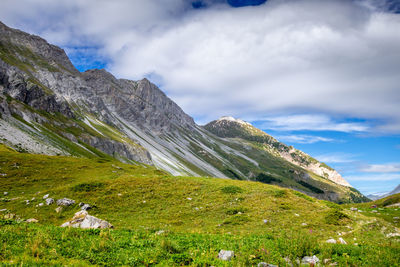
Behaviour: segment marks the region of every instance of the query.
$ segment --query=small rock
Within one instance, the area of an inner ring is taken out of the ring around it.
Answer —
[[[393,217],[394,220],[399,220],[400,218],[400,217]]]
[[[187,200],[192,200],[192,198],[188,197],[187,196]]]
[[[30,203],[30,201],[29,200],[25,200],[26,205],[29,205]]]
[[[77,212],[71,220],[61,225],[61,227],[71,227],[75,228],[92,229],[98,229],[113,228],[113,226],[108,222],[104,220],[95,217],[88,214],[88,212],[83,210],[78,212]]]
[[[303,223],[300,225],[304,226],[307,226],[307,223]]]
[[[308,264],[312,265],[310,264],[314,265],[318,263],[319,261],[319,260],[314,254],[313,256],[309,257],[311,256],[307,256],[303,257],[301,263],[304,264]]]
[[[4,215],[4,219],[13,219],[17,216],[16,215],[12,213],[7,213],[9,214]]]
[[[29,223],[35,223],[40,222],[38,220],[34,218],[29,218],[31,219],[27,219],[26,222]]]
[[[357,211],[358,209],[354,207],[351,207],[350,210],[353,211]]]
[[[8,192],[7,192],[2,193],[6,196],[7,194],[8,196]]]
[[[122,196],[122,194],[120,193],[118,193],[117,196]]]
[[[43,199],[47,199],[49,196],[49,194],[47,194],[43,196]]]
[[[324,259],[323,262],[325,265],[329,263],[331,260],[332,259]]]
[[[38,206],[41,207],[45,204],[43,203],[39,203]]]
[[[7,211],[7,209],[0,209],[0,213],[1,212]]]
[[[358,210],[359,213],[360,211],[360,213],[364,211],[360,210]]]
[[[377,213],[377,210],[373,210],[370,212],[374,213]]]
[[[197,207],[193,208],[197,211],[200,209]]]
[[[259,267],[279,267],[276,265],[270,264],[265,262],[261,262],[256,266]]]
[[[358,246],[358,243],[354,243],[355,246]]]
[[[338,243],[341,244],[347,244],[347,243],[344,239],[340,237],[338,240]]]
[[[30,200],[33,201],[35,200],[35,197],[34,197]]]
[[[59,213],[64,209],[62,207],[58,207],[54,210],[58,213]]]
[[[81,202],[77,205],[80,207],[81,207],[85,204],[82,202]]]
[[[300,215],[296,213],[294,215],[297,217],[301,216]]]
[[[329,266],[337,266],[339,264],[336,262],[329,264]]]
[[[55,202],[53,198],[47,198],[46,201],[46,205],[50,205],[54,203]]]
[[[264,219],[263,222],[265,224],[269,223],[271,221],[267,219]]]
[[[225,261],[230,261],[234,256],[234,251],[220,250],[219,255],[218,253],[218,258]]]
[[[81,206],[81,210],[85,210],[85,211],[93,208],[88,204],[83,204],[85,205]]]
[[[155,233],[157,235],[161,235],[165,233],[165,231],[164,230],[160,230]]]
[[[69,206],[75,204],[75,201],[71,199],[65,198],[61,199],[58,199],[57,201],[57,205],[60,206]]]
[[[325,242],[328,243],[335,244],[338,242],[334,239],[329,239]]]
[[[395,237],[400,236],[400,233],[390,233],[385,236],[390,238],[391,237]]]

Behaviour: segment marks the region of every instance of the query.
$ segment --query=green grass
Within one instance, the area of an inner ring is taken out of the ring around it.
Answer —
[[[283,257],[289,257],[293,260],[316,254],[321,260],[328,258],[342,266],[395,266],[400,260],[400,249],[399,238],[385,238],[386,233],[395,231],[393,223],[386,220],[350,211],[347,207],[315,199],[295,191],[257,182],[210,178],[186,177],[173,177],[154,168],[129,165],[108,158],[96,159],[35,155],[17,152],[0,145],[0,173],[5,174],[0,176],[0,192],[9,192],[0,201],[0,209],[7,209],[2,214],[15,213],[21,220],[0,220],[0,263],[6,264],[49,265],[144,265],[177,266],[181,265],[206,266],[251,266],[263,261],[284,266]],[[93,230],[65,229],[58,226],[72,217],[79,208],[77,204],[64,209],[60,214],[55,212],[56,205],[37,207],[45,193],[56,199],[67,197],[93,206],[90,214],[110,222],[115,228],[111,230]],[[216,259],[220,249],[234,250],[236,255],[232,262],[226,263]],[[339,232],[349,245],[334,245],[324,243],[329,238],[338,238]],[[36,218],[40,222],[36,225],[24,223],[23,219]],[[25,200],[31,200],[27,206]]]

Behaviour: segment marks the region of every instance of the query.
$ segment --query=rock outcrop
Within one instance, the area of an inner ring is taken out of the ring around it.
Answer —
[[[61,225],[61,227],[70,227],[88,229],[98,229],[113,228],[113,226],[108,222],[95,217],[88,214],[88,212],[84,210],[80,210],[82,211],[77,212],[71,220]]]

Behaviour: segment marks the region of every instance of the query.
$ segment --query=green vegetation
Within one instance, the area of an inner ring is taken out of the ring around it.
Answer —
[[[350,211],[347,207],[315,199],[298,192],[263,183],[213,178],[173,177],[151,167],[127,165],[111,159],[95,159],[34,155],[16,152],[4,146],[0,146],[0,184],[1,191],[9,192],[0,201],[1,216],[12,212],[18,216],[16,220],[0,220],[0,264],[52,265],[121,265],[148,266],[152,265],[169,266],[189,265],[196,266],[251,266],[263,261],[284,266],[286,256],[293,262],[298,258],[315,255],[321,260],[328,259],[342,266],[395,266],[400,260],[399,237],[387,238],[386,234],[396,231],[392,223],[381,218],[372,221],[370,216]],[[116,227],[111,230],[88,230],[61,228],[57,226],[68,220],[80,208],[76,204],[63,209],[59,214],[54,211],[56,205],[37,207],[45,193],[56,199],[65,197],[92,205],[91,215],[108,221]],[[216,257],[220,249],[235,251],[235,257],[229,264],[220,260]],[[339,231],[349,245],[329,244],[324,242],[329,238],[338,238]],[[22,221],[29,218],[39,219],[38,224],[29,224]],[[26,204],[25,200],[30,200],[30,204]]]

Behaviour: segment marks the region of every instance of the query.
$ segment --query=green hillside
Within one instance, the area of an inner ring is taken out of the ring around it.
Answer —
[[[349,211],[349,207],[315,199],[295,191],[257,182],[210,178],[186,177],[174,177],[154,168],[123,164],[111,158],[100,158],[94,159],[36,155],[16,152],[1,145],[0,150],[0,192],[7,192],[1,199],[0,205],[1,215],[11,219],[0,219],[0,262],[4,264],[51,265],[156,265],[165,266],[182,265],[205,266],[249,266],[264,262],[285,266],[285,256],[294,262],[302,257],[316,255],[320,260],[329,259],[329,263],[337,263],[341,266],[395,266],[400,260],[400,250],[399,237],[386,237],[391,233],[396,233],[395,224],[382,218],[366,216],[360,212]],[[115,225],[113,230],[93,230],[67,229],[58,227],[79,210],[78,202],[87,203],[94,207],[88,212]],[[66,197],[75,200],[76,204],[63,209],[60,213],[55,212],[56,204],[39,206],[45,194],[49,194],[51,198],[58,199]],[[235,251],[235,258],[229,262],[220,261],[217,256],[220,249]],[[325,243],[326,239],[341,237],[346,240],[347,245]],[[40,220],[37,224],[23,222],[29,218]],[[400,215],[398,209],[392,208],[392,214]]]

